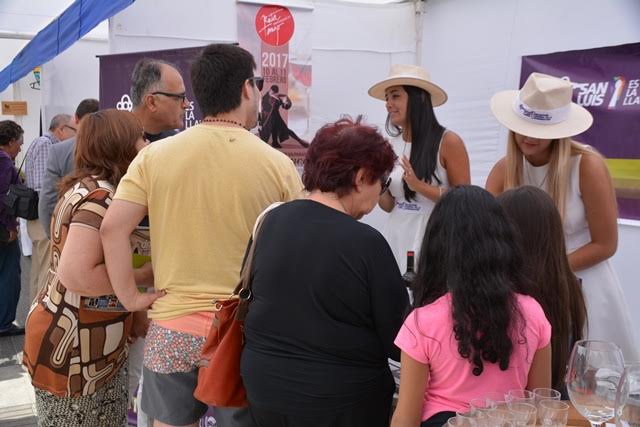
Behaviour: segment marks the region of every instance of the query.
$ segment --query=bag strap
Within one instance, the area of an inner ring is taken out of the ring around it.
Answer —
[[[252,239],[246,259],[241,271],[240,280],[238,284],[234,290],[233,295],[239,295],[239,301],[238,310],[236,314],[236,320],[242,322],[246,316],[248,310],[248,306],[251,296],[251,274],[256,243],[260,231],[267,213],[278,206],[279,206],[284,202],[277,202],[272,204],[268,207],[260,214],[255,223],[252,235]]]
[[[17,177],[19,177],[22,170],[24,164],[26,160],[28,153],[31,151],[32,145],[31,145],[25,154],[23,158],[19,168],[18,170]]]

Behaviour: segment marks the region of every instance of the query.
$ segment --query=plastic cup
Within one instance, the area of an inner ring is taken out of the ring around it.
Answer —
[[[566,427],[568,419],[569,405],[559,400],[546,399],[540,401],[538,405],[538,420],[540,425],[544,427]]]

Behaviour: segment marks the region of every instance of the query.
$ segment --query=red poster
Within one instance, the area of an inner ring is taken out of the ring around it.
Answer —
[[[282,151],[295,161],[297,167],[301,169],[310,137],[309,130],[311,80],[311,10],[285,7],[277,5],[265,6],[241,3],[238,7],[238,29],[240,45],[251,52],[256,60],[258,74],[264,77],[265,83],[261,94],[259,126],[255,133],[266,143]]]

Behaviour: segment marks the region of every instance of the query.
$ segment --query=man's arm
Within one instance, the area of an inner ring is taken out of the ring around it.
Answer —
[[[142,205],[127,201],[115,199],[108,209],[101,226],[100,232],[102,239],[106,267],[114,291],[120,301],[128,311],[146,310],[156,299],[164,295],[164,291],[149,293],[140,293],[137,288],[132,261],[132,252],[130,244],[130,235],[147,213],[147,208]]]

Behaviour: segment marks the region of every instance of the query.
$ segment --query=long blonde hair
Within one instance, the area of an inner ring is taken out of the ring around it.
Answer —
[[[594,154],[598,155],[591,147],[579,143],[569,138],[553,139],[550,145],[551,153],[549,167],[546,179],[548,192],[559,211],[562,218],[564,221],[566,192],[571,172],[571,156],[581,154]],[[508,137],[504,191],[522,186],[524,184],[523,180],[524,167],[523,160],[524,156],[515,139],[515,133],[510,130]]]

